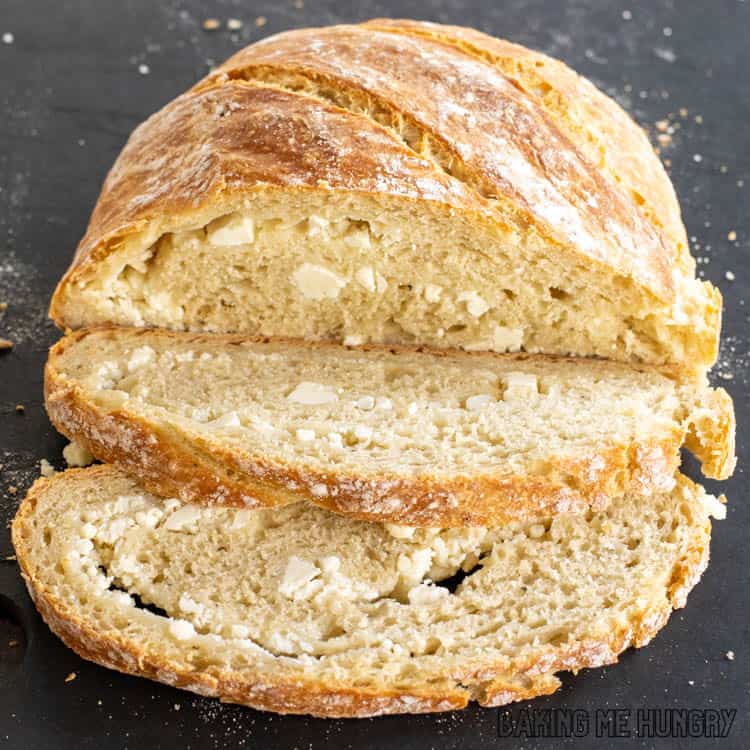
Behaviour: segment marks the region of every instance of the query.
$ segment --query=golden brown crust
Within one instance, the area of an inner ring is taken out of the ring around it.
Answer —
[[[96,473],[103,479],[114,473],[111,467],[101,466],[82,470],[71,470],[50,480],[41,478],[30,489],[13,522],[12,539],[21,571],[32,599],[49,628],[83,658],[126,673],[149,678],[207,696],[279,713],[303,713],[326,717],[360,717],[398,713],[418,713],[459,709],[473,699],[485,706],[497,706],[554,692],[560,684],[554,673],[615,663],[619,654],[631,646],[639,647],[648,643],[665,624],[672,610],[684,606],[688,592],[698,581],[708,562],[711,524],[695,528],[691,544],[673,569],[667,594],[661,604],[633,615],[627,625],[585,642],[557,646],[547,645],[533,658],[522,664],[502,664],[472,665],[460,674],[447,677],[444,684],[420,684],[417,676],[413,688],[398,690],[386,687],[354,688],[342,681],[337,685],[301,676],[295,679],[277,674],[237,674],[213,668],[199,672],[186,663],[172,663],[161,654],[116,632],[100,632],[78,614],[70,603],[59,600],[48,591],[26,541],[31,533],[31,518],[41,497],[53,482],[85,480]]]
[[[230,346],[251,340],[243,336],[186,334],[149,330],[104,328],[81,330],[61,340],[52,348],[45,370],[45,395],[48,414],[55,427],[70,439],[83,444],[97,459],[115,464],[140,479],[148,489],[161,496],[176,496],[186,501],[252,508],[273,506],[304,500],[358,519],[421,526],[461,527],[498,524],[564,512],[581,512],[590,507],[602,507],[609,499],[633,491],[646,495],[670,488],[687,428],[675,430],[659,439],[649,435],[627,442],[603,443],[594,454],[573,458],[551,456],[534,475],[495,474],[449,477],[422,475],[410,478],[381,475],[366,478],[338,472],[323,473],[313,468],[273,461],[262,455],[227,447],[211,437],[149,421],[129,411],[126,406],[109,412],[93,402],[78,383],[60,376],[56,362],[69,346],[90,335],[143,337],[161,336],[171,340],[200,341],[209,338],[214,343]],[[729,442],[712,423],[701,427],[702,432],[712,428],[712,444],[698,445],[697,456],[718,455]],[[513,355],[453,352],[453,356],[494,358]],[[295,342],[296,346],[315,348],[334,346],[330,344]],[[584,366],[607,368],[609,363],[589,361]],[[446,352],[431,352],[437,356],[449,356]],[[514,355],[520,361],[529,355]],[[723,403],[731,409],[731,399]]]
[[[627,190],[644,215],[664,236],[664,245],[686,260],[692,270],[694,263],[689,257],[687,238],[674,188],[659,159],[655,157],[647,135],[616,102],[559,60],[503,39],[499,39],[470,28],[403,19],[374,19],[362,25],[378,30],[426,37],[455,46],[464,52],[487,61],[496,66],[543,109],[592,164],[607,173]]]
[[[287,32],[263,40],[238,52],[196,87],[214,86],[238,78],[274,81],[277,74],[306,77],[323,87],[337,90],[336,100],[367,101],[371,107],[386,111],[395,128],[416,130],[448,152],[452,172],[479,194],[491,198],[503,221],[534,226],[537,232],[622,275],[633,279],[662,301],[671,302],[675,297],[671,268],[675,256],[639,212],[635,203],[615,184],[606,180],[527,92],[521,90],[497,68],[438,38],[412,36],[360,26],[336,26]]]
[[[736,466],[735,444],[736,422],[732,399],[724,389],[713,389],[708,392],[708,402],[694,413],[685,438],[685,445],[694,455],[702,457],[704,475],[712,478],[725,479],[731,476]]]
[[[68,324],[65,315],[66,295],[88,270],[119,247],[122,242],[156,224],[159,234],[183,227],[208,207],[262,191],[353,191],[432,203],[445,209],[479,215],[487,210],[482,200],[458,182],[438,170],[369,118],[353,114],[309,97],[269,87],[251,85],[237,81],[215,89],[184,93],[135,129],[107,177],[86,232],[79,245],[73,263],[53,295],[49,314],[62,328]]]

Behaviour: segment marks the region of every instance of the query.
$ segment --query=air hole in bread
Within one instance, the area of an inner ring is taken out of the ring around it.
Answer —
[[[565,290],[555,287],[549,287],[549,293],[552,298],[560,300],[564,300],[570,298],[571,294]]]
[[[131,592],[114,582],[108,586],[108,591],[118,591],[130,596],[134,603],[134,606],[138,609],[148,611],[155,615],[166,618],[171,617],[165,610],[151,603],[144,602],[140,595]],[[106,576],[108,575],[106,569],[101,566],[98,567],[104,574]]]
[[[476,572],[481,569],[483,565],[483,561],[480,560],[467,570],[460,570],[453,575],[442,580],[436,580],[433,585],[446,589],[452,594],[454,594],[459,586],[468,578]]]

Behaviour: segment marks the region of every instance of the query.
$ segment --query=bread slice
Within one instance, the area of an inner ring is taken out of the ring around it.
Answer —
[[[373,524],[340,517],[306,503],[262,511],[210,508],[154,498],[117,470],[107,465],[75,470],[38,480],[21,506],[11,529],[17,558],[34,602],[51,629],[81,656],[108,667],[229,701],[271,711],[338,717],[449,710],[465,706],[471,699],[489,707],[552,692],[561,684],[554,673],[613,663],[625,648],[645,645],[666,622],[673,608],[682,607],[709,559],[710,514],[721,515],[724,507],[686,479],[678,477],[674,491],[644,500],[630,497],[614,501],[603,511],[495,528],[436,530]],[[440,584],[460,572],[467,573],[454,589]]]
[[[274,36],[248,47],[137,128],[109,174],[73,264],[54,295],[50,313],[60,326],[73,328],[105,323],[361,343],[412,344],[434,347],[585,355],[674,366],[691,375],[704,372],[716,359],[721,309],[719,291],[696,278],[671,184],[646,138],[619,108],[561,63],[469,30],[401,22],[300,30]]]
[[[156,493],[191,501],[256,508],[306,499],[327,508],[363,519],[432,526],[485,525],[565,511],[581,511],[631,491],[646,494],[670,489],[683,444],[697,455],[707,476],[724,479],[734,467],[734,420],[731,401],[723,390],[681,383],[657,371],[609,362],[534,356],[364,348],[152,330],[107,328],[81,331],[62,340],[51,350],[45,376],[47,411],[56,428],[100,459],[123,467]]]

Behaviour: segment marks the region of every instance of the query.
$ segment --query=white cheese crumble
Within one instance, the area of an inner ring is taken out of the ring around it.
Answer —
[[[363,250],[367,250],[371,248],[371,240],[368,228],[356,229],[358,228],[353,228],[344,236],[344,241],[346,245],[354,249]]]
[[[241,639],[246,639],[250,634],[250,629],[246,626],[242,624],[232,624],[230,628],[230,633],[232,638]]]
[[[356,406],[360,409],[366,411],[372,410],[375,406],[375,398],[370,395],[366,395],[359,398],[356,402]]]
[[[285,571],[278,589],[279,593],[290,598],[304,594],[308,584],[320,574],[320,569],[314,564],[298,556],[294,555],[288,559]]]
[[[47,459],[44,458],[40,460],[40,472],[43,477],[49,477],[53,476],[56,472],[55,468],[53,467]]]
[[[359,269],[355,274],[355,278],[360,285],[370,292],[376,292],[376,282],[374,269],[370,266],[366,266]]]
[[[178,619],[174,619],[170,621],[169,628],[170,633],[178,640],[187,640],[195,636],[196,632],[192,624],[186,620]]]
[[[537,377],[533,373],[513,372],[508,372],[503,378],[506,388],[504,399],[508,400],[531,395],[537,393],[538,386]]]
[[[357,425],[354,430],[354,435],[357,440],[361,442],[366,442],[372,439],[373,433],[373,429],[366,425]]]
[[[240,427],[242,426],[238,415],[234,410],[217,418],[205,424],[205,427],[209,429],[228,429]]]
[[[334,448],[338,449],[343,448],[343,439],[341,434],[336,432],[332,432],[328,434],[327,439],[330,445]]]
[[[424,296],[426,301],[432,303],[438,303],[442,295],[443,290],[441,286],[433,284],[426,284],[424,287]]]
[[[297,385],[293,391],[286,396],[288,401],[305,405],[318,405],[332,403],[338,400],[338,396],[332,388],[315,382],[303,381]]]
[[[146,345],[135,349],[131,353],[130,358],[127,364],[127,369],[129,373],[131,373],[142,367],[151,363],[155,360],[156,356],[155,351],[151,347]]]
[[[82,467],[90,465],[94,459],[93,455],[85,447],[74,441],[66,446],[63,450],[63,456],[68,466],[73,467]]]
[[[497,352],[512,351],[519,351],[523,343],[523,329],[500,326],[495,326],[493,333],[492,344],[492,349]]]
[[[412,539],[417,528],[409,526],[386,523],[384,525],[388,533],[393,537],[397,539]]]
[[[292,281],[299,291],[305,298],[314,300],[335,299],[339,296],[340,290],[346,285],[347,281],[324,267],[309,263],[304,263],[295,270],[292,275]]]
[[[466,306],[467,310],[472,317],[478,318],[482,316],[490,307],[485,300],[474,291],[460,293],[457,298],[459,302],[466,302]]]
[[[311,215],[307,221],[307,230],[308,236],[316,236],[325,232],[328,228],[330,224],[330,221],[324,217],[316,215]]]
[[[207,226],[206,231],[208,241],[214,246],[235,246],[254,242],[255,236],[255,226],[252,217],[234,213],[216,219]]]
[[[496,403],[495,398],[488,394],[477,394],[466,399],[465,407],[468,412],[477,412],[481,411],[491,404]]]
[[[419,606],[432,604],[445,598],[450,594],[447,589],[427,583],[423,583],[411,589],[408,593],[408,599],[410,604]]]
[[[171,531],[182,531],[187,530],[201,519],[201,510],[195,505],[188,504],[180,508],[171,514],[167,519],[164,525],[165,529]]]

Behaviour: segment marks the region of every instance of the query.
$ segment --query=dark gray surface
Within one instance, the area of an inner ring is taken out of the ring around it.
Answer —
[[[8,633],[0,627],[0,741],[10,748],[280,747],[549,748],[572,744],[582,747],[747,747],[748,718],[748,520],[745,426],[748,422],[748,318],[744,302],[750,288],[748,193],[750,187],[750,83],[749,69],[750,4],[734,0],[700,1],[459,2],[310,2],[300,9],[291,2],[205,2],[1,0],[0,33],[12,32],[13,44],[0,43],[0,301],[10,305],[0,323],[0,334],[16,341],[12,352],[0,354],[0,519],[0,560],[12,553],[5,525],[45,456],[60,468],[63,442],[50,427],[42,408],[42,368],[46,350],[58,334],[45,319],[47,300],[83,231],[102,179],[133,126],[235,50],[261,36],[288,28],[392,15],[467,24],[558,56],[608,90],[655,136],[654,123],[664,118],[679,126],[662,155],[669,160],[689,232],[702,275],[720,286],[725,296],[724,342],[715,380],[732,392],[738,412],[739,468],[734,478],[720,487],[730,498],[728,520],[715,526],[711,566],[683,609],[649,647],[623,656],[620,665],[567,677],[560,693],[525,706],[582,709],[593,719],[597,709],[659,707],[739,709],[730,737],[722,740],[597,739],[594,732],[579,741],[497,739],[498,711],[473,708],[459,714],[346,722],[275,716],[210,701],[84,663],[52,636],[31,608],[13,561],[0,562],[0,609],[22,622],[29,644],[7,648]],[[240,34],[201,31],[205,17],[240,18],[245,24]],[[262,29],[253,24],[261,14],[269,20]],[[23,416],[14,412],[17,402],[27,407]],[[736,652],[735,662],[724,658],[729,649]]]

